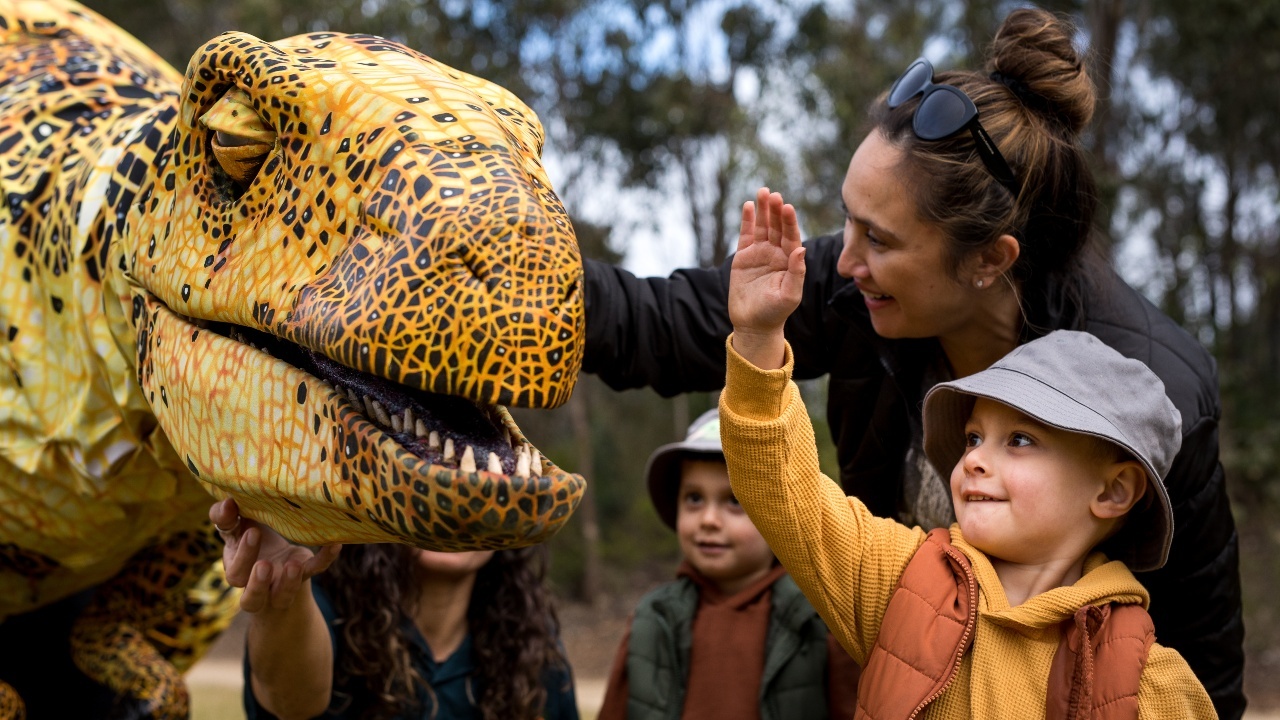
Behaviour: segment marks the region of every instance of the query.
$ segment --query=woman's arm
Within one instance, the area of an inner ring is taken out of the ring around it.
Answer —
[[[639,278],[624,269],[594,260],[585,260],[586,342],[583,371],[597,375],[615,390],[650,387],[665,397],[685,392],[714,390],[723,386],[725,367],[724,341],[732,329],[727,309],[732,257],[717,268],[675,270],[669,277]],[[814,378],[829,372],[834,341],[830,333],[844,331],[843,323],[836,324],[827,302],[838,288],[848,283],[836,273],[836,263],[841,247],[840,235],[817,237],[806,242],[804,299],[786,323],[785,331],[796,357],[795,378]]]
[[[340,545],[329,545],[315,553],[304,547],[293,545],[264,525],[240,516],[234,500],[228,499],[213,505],[209,514],[225,540],[224,565],[229,584],[244,588],[240,608],[251,616],[247,639],[251,689],[260,706],[282,720],[314,717],[323,713],[330,702],[334,666],[333,648],[328,627],[311,593],[310,578],[326,569],[337,557]]]

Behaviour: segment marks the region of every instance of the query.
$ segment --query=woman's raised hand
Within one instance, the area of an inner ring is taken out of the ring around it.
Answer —
[[[292,544],[269,527],[240,515],[235,499],[228,498],[212,505],[209,515],[224,540],[224,568],[229,584],[245,589],[241,599],[241,608],[252,614],[266,609],[285,610],[292,605],[304,582],[328,568],[338,556],[341,545],[328,545],[315,552],[306,547]]]
[[[780,194],[760,187],[755,202],[744,203],[739,241],[732,263],[729,293],[729,315],[734,328],[733,344],[736,351],[751,363],[763,369],[775,369],[782,366],[784,358],[783,328],[786,320],[801,302],[805,273],[804,250],[794,207],[784,203]]]

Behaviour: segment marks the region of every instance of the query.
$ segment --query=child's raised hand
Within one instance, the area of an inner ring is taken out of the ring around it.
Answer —
[[[245,589],[241,599],[241,608],[250,614],[266,610],[286,610],[292,605],[304,582],[328,568],[338,556],[341,545],[328,545],[315,552],[306,547],[292,544],[269,527],[240,515],[235,499],[228,498],[214,504],[210,509],[210,518],[224,540],[224,568],[229,584]]]
[[[804,250],[794,207],[784,203],[780,194],[761,187],[754,203],[749,201],[743,207],[739,243],[732,263],[729,294],[729,315],[734,328],[734,349],[747,360],[763,370],[781,367],[784,356],[783,325],[801,301],[805,273]]]

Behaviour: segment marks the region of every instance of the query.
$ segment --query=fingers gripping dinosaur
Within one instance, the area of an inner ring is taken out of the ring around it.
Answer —
[[[554,407],[569,397],[581,363],[583,319],[580,259],[569,219],[540,166],[542,128],[532,111],[507,91],[382,38],[322,32],[269,43],[241,33],[224,33],[197,50],[182,78],[141,44],[94,13],[69,1],[0,0],[0,191],[0,508],[0,618],[23,613],[90,587],[102,586],[73,634],[78,663],[128,697],[130,688],[172,686],[154,679],[155,667],[198,654],[211,633],[173,631],[174,607],[234,607],[234,595],[206,580],[220,550],[202,541],[210,495],[235,497],[245,514],[277,528],[296,543],[398,542],[436,549],[485,549],[538,543],[563,526],[586,488],[583,479],[554,466],[527,441],[503,406]],[[153,717],[184,716],[184,692],[154,691],[131,699]],[[183,602],[120,602],[157,574],[167,567],[165,593]],[[226,612],[199,620],[216,631]]]

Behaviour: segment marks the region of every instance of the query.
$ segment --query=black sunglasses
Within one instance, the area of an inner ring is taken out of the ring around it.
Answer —
[[[978,110],[970,97],[957,87],[946,84],[935,84],[932,80],[934,69],[928,60],[922,58],[915,60],[895,82],[889,93],[887,103],[889,108],[895,108],[918,95],[923,95],[913,117],[913,130],[919,138],[929,141],[942,139],[966,128],[970,130],[980,157],[991,175],[1016,197],[1019,190],[1015,176],[1007,162],[978,120]]]

